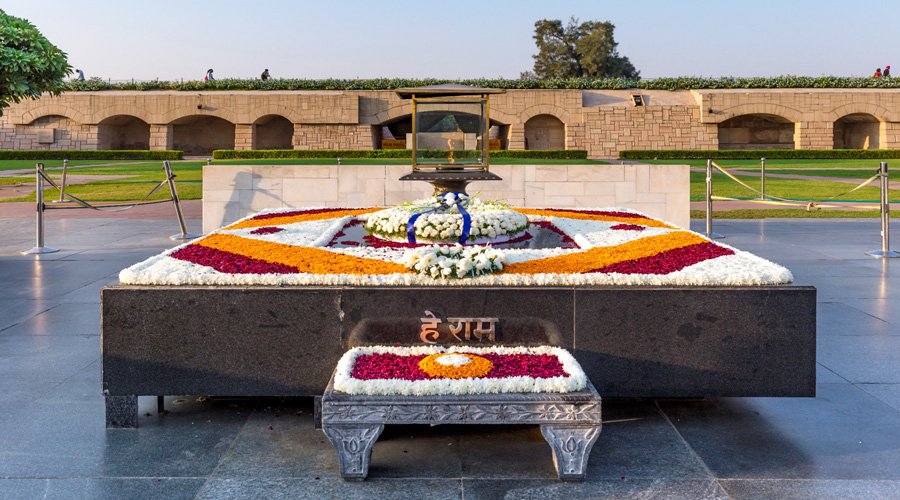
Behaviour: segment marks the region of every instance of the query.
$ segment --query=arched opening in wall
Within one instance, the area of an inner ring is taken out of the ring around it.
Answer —
[[[256,120],[255,124],[256,128],[253,149],[293,149],[292,143],[294,132],[294,124],[284,117],[279,115],[267,115]]]
[[[878,149],[880,146],[880,138],[882,122],[872,115],[864,113],[857,113],[844,116],[835,121],[833,125],[833,149]]]
[[[784,117],[768,114],[749,114],[734,117],[719,124],[718,129],[719,149],[723,150],[746,149],[794,149],[794,123]]]
[[[374,149],[407,149],[412,146],[407,143],[407,134],[412,133],[412,120],[411,115],[405,115],[381,123],[372,127]],[[447,132],[448,121],[453,129],[477,130],[477,124],[478,116],[473,114],[459,112],[461,113],[452,113],[452,118],[446,119],[446,114],[435,115],[435,119],[430,122],[427,112],[424,116],[425,122],[421,124],[420,131]],[[489,120],[490,126],[488,131],[489,149],[507,149],[509,132],[509,125],[498,122],[494,120]]]
[[[193,115],[180,118],[172,122],[173,145],[174,149],[183,151],[185,155],[196,156],[209,156],[214,149],[234,149],[235,141],[235,125],[227,120],[212,116],[199,116]]]
[[[102,120],[98,125],[98,149],[103,150],[148,150],[150,141],[150,129],[149,124],[136,117],[128,115],[117,115]]]
[[[60,115],[45,115],[35,119],[26,125],[16,125],[16,132],[14,139],[13,149],[94,149],[87,139],[87,126],[83,126],[68,117]]]
[[[524,123],[525,149],[538,150],[561,150],[565,149],[565,124],[558,118],[552,115],[547,114],[543,114],[532,117]]]

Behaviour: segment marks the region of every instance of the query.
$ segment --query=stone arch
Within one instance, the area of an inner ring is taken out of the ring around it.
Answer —
[[[887,121],[896,121],[890,119],[893,114],[888,108],[871,103],[849,103],[833,109],[830,113],[831,120],[835,122],[844,117],[853,114],[868,114],[882,122]]]
[[[209,156],[214,149],[235,149],[235,123],[222,118],[208,115],[189,115],[177,119],[171,122],[172,130],[172,140],[174,149],[181,150],[187,155],[198,156]]]
[[[253,149],[293,149],[294,124],[284,116],[276,114],[270,114],[259,117],[254,123],[255,131],[253,145]]]
[[[98,149],[105,150],[148,150],[150,141],[150,126],[146,121],[130,114],[121,114],[108,117],[98,123],[97,131]]]
[[[123,104],[118,103],[99,109],[93,112],[90,118],[90,123],[100,124],[109,119],[118,116],[131,116],[146,123],[155,123],[151,114],[147,112],[144,106],[139,106],[132,103]]]
[[[833,149],[879,149],[881,144],[881,137],[884,123],[875,116],[867,113],[853,113],[842,116],[833,122]]]
[[[377,149],[401,149],[406,147],[406,134],[412,132],[411,106],[408,113],[394,116],[372,126],[373,143]],[[500,142],[493,142],[491,148],[496,149],[507,149],[509,125],[490,117],[489,122],[489,138]]]
[[[781,105],[769,103],[758,103],[754,104],[743,104],[722,110],[717,110],[707,115],[711,122],[724,122],[743,115],[771,115],[783,118],[795,123],[802,121],[802,113],[798,110]]]
[[[581,122],[573,114],[564,108],[550,104],[539,104],[527,108],[521,111],[518,115],[519,120],[523,123],[538,115],[552,115],[567,125],[572,125]],[[506,117],[497,116],[501,120]]]
[[[279,116],[292,123],[303,123],[303,117],[300,112],[292,108],[289,108],[283,105],[277,105],[269,103],[260,103],[258,106],[255,102],[248,113],[244,113],[245,121],[243,118],[234,120],[237,123],[257,123],[262,120],[272,116]]]
[[[557,117],[550,114],[538,114],[528,119],[524,124],[525,149],[542,150],[561,150],[566,148],[566,125]]]
[[[61,116],[74,121],[80,124],[87,123],[87,118],[84,113],[75,108],[73,108],[63,105],[54,103],[40,106],[26,112],[21,115],[19,121],[15,124],[29,125],[41,118],[49,116]]]
[[[374,123],[380,123],[389,122],[405,116],[411,116],[412,110],[412,106],[411,101],[405,100],[384,110],[379,112],[374,115]]]
[[[208,116],[222,119],[232,123],[246,123],[239,120],[236,113],[232,110],[228,108],[214,107],[204,106],[200,104],[188,106],[184,105],[169,109],[150,117],[149,123],[173,123],[183,118],[202,116]]]
[[[719,149],[793,149],[795,144],[795,123],[783,116],[761,113],[753,113],[733,117],[718,124],[718,131]]]

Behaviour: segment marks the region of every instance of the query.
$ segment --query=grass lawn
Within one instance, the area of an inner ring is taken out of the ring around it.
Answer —
[[[63,166],[63,160],[0,160],[0,171],[27,169],[34,169],[37,162],[45,164],[45,169],[60,168]],[[142,160],[69,160],[69,166],[107,164],[132,163],[152,163],[161,165],[161,162],[157,161],[150,162]]]
[[[69,165],[98,165],[71,169],[70,173],[81,175],[126,175],[125,179],[99,180],[85,184],[69,185],[66,190],[78,197],[90,201],[116,201],[141,200],[163,177],[162,161],[104,161],[78,160]],[[767,160],[767,173],[801,174],[863,180],[873,174],[878,166],[877,160]],[[767,195],[800,200],[825,200],[852,189],[854,184],[804,179],[783,179],[768,177],[766,183]],[[716,218],[811,217],[877,217],[877,212],[823,210],[810,212],[800,209],[761,209],[716,212]],[[172,161],[180,197],[185,200],[200,199],[202,195],[202,171],[205,161]],[[216,160],[212,165],[311,165],[336,164],[335,159],[264,159],[260,160]],[[758,196],[719,173],[713,173],[715,195],[752,200]],[[605,162],[586,160],[537,160],[517,159],[495,159],[494,164],[601,164]],[[879,188],[873,184],[838,200],[874,203],[879,199]],[[407,165],[407,159],[372,159],[350,158],[341,161],[346,165]],[[703,200],[705,195],[705,175],[701,172],[691,172],[691,200]],[[759,160],[725,160],[716,162],[728,169],[759,171]],[[32,168],[36,161],[0,161],[0,170],[19,168]],[[661,164],[689,164],[695,167],[705,167],[705,160],[662,160],[647,162]],[[33,181],[33,176],[22,175],[9,178],[0,178],[0,186]],[[61,160],[44,161],[54,179],[59,179],[60,173]],[[758,188],[760,183],[759,176],[737,175],[750,186]],[[164,186],[150,199],[160,199],[168,196],[168,189]],[[1,201],[34,201],[34,194]],[[46,189],[45,195],[49,200],[58,197],[57,189]],[[892,192],[892,201],[900,201],[900,192]],[[691,212],[694,217],[705,217],[703,211]],[[892,178],[900,174],[899,170],[892,172]],[[866,170],[847,170],[862,167]]]
[[[30,177],[0,177],[0,186],[9,186],[21,184],[25,183],[34,182],[34,176]]]
[[[734,210],[713,211],[713,219],[754,219],[777,218],[880,218],[880,213],[876,211],[822,210],[807,211],[802,209],[740,209]],[[707,213],[703,210],[690,210],[691,219],[705,219]],[[900,213],[894,211],[890,217],[895,218],[900,217]]]
[[[880,161],[885,161],[894,163],[900,167],[900,160],[848,159],[772,159],[765,162],[767,171],[775,169],[809,169],[816,170],[856,168],[869,169],[873,172],[879,168]],[[714,162],[726,169],[739,168],[750,170],[759,170],[761,161],[757,160],[714,160]],[[707,160],[633,160],[640,163],[655,164],[686,164],[698,168],[705,168]]]
[[[802,200],[828,200],[853,188],[854,184],[818,180],[766,178],[766,194],[783,198]],[[713,173],[713,191],[714,195],[746,199],[758,198],[757,194],[736,183],[721,173]],[[836,201],[856,201],[877,202],[880,198],[880,190],[875,183],[838,199]],[[705,199],[705,172],[691,172],[691,200],[696,201]],[[760,177],[735,175],[740,179],[752,187],[759,189],[760,185]],[[900,201],[900,193],[892,191],[891,201]]]

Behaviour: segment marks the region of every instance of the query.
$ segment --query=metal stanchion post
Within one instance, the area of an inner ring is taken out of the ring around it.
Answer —
[[[766,200],[765,192],[766,166],[766,160],[765,156],[760,158],[761,170],[760,200]]]
[[[72,201],[65,198],[65,191],[67,183],[67,177],[68,159],[63,159],[63,171],[61,185],[59,195],[59,199],[51,202],[54,203],[68,203]]]
[[[880,250],[867,251],[866,254],[877,258],[900,258],[900,253],[890,250],[890,240],[889,236],[890,222],[889,176],[888,175],[888,162],[881,162],[879,170],[881,195],[880,205],[882,246]]]
[[[713,210],[713,202],[712,198],[713,194],[712,187],[712,161],[708,158],[706,168],[706,237],[713,239],[725,238],[723,235],[713,232],[712,226]]]
[[[44,246],[44,223],[43,219],[44,205],[44,201],[43,192],[44,188],[43,177],[43,171],[44,167],[43,163],[36,163],[36,246],[28,250],[21,252],[23,255],[44,254],[58,252],[58,249],[47,247]]]
[[[189,240],[197,238],[199,236],[189,233],[187,230],[182,211],[180,206],[180,202],[174,182],[174,176],[171,167],[170,162],[167,160],[163,162],[165,173],[170,191],[172,200],[175,207],[177,217],[180,228],[180,234],[170,236],[170,239],[178,241],[183,240]]]
[[[208,165],[211,165],[211,159],[209,156],[206,161],[207,166]]]

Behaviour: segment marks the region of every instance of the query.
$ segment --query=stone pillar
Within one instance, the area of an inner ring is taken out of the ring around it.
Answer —
[[[834,138],[833,137],[833,122],[795,122],[794,139],[794,145],[795,149],[809,149],[828,150],[833,149]]]
[[[254,149],[256,140],[255,136],[256,134],[256,124],[235,124],[235,139],[234,141],[236,150],[247,150]]]
[[[883,122],[880,127],[879,140],[879,149],[896,149],[900,148],[900,122]]]
[[[166,124],[150,124],[149,150],[169,150],[174,149],[174,143],[173,126]]]
[[[309,136],[311,127],[308,124],[294,123],[294,133],[292,137],[292,147],[296,150],[307,150],[312,149]]]

